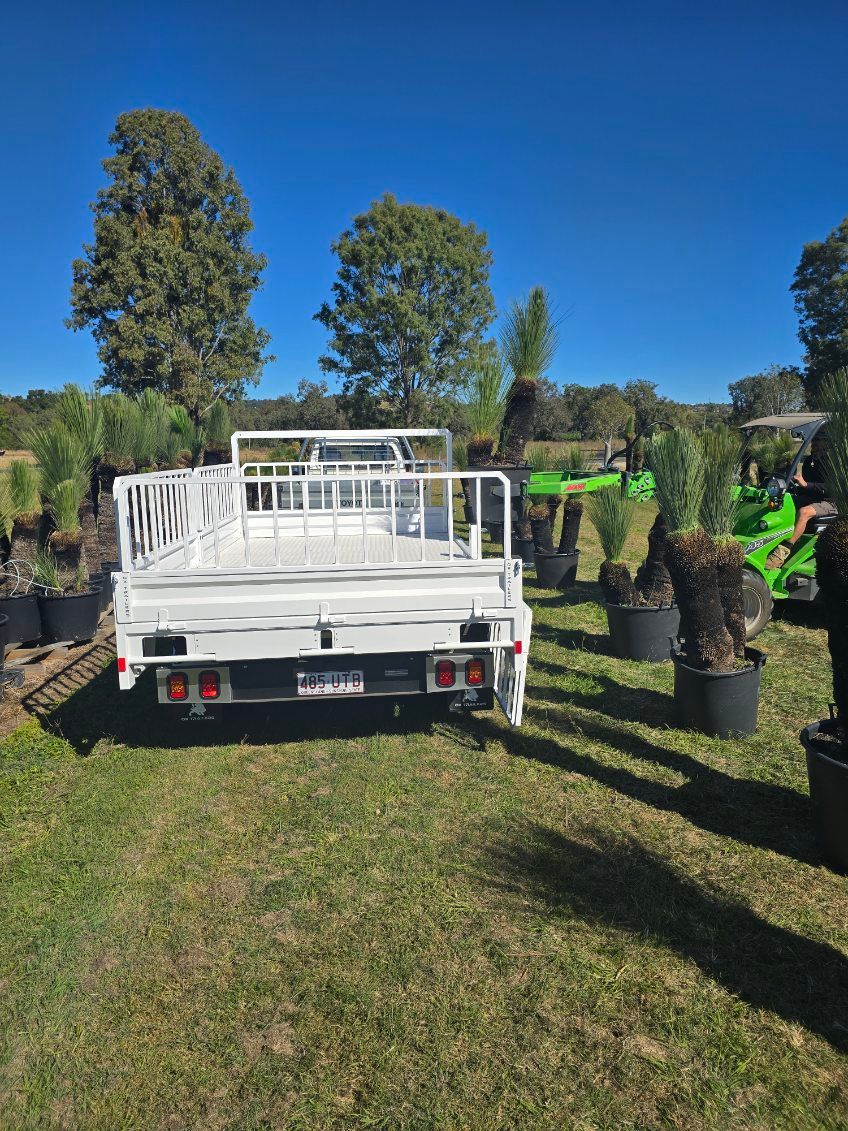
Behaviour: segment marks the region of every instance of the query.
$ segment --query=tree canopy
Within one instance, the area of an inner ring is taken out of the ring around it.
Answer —
[[[328,354],[319,359],[323,371],[342,375],[345,393],[380,397],[392,419],[407,426],[426,420],[433,400],[464,379],[468,361],[494,315],[494,302],[487,280],[492,259],[485,233],[443,210],[415,204],[401,204],[389,193],[353,220],[353,225],[331,245],[339,260],[332,305],[324,303],[315,317],[329,331]]]
[[[806,350],[805,362],[806,366],[805,383],[808,402],[814,403],[822,379],[848,365],[848,217],[822,241],[814,241],[805,245],[791,288],[795,298],[795,307],[800,319],[799,337]]]
[[[798,411],[805,408],[805,395],[801,369],[796,366],[781,366],[773,364],[762,372],[744,377],[728,386],[733,408],[734,420],[739,423],[760,417]]]
[[[266,259],[252,250],[249,237],[253,227],[248,201],[235,175],[183,114],[146,108],[121,114],[108,141],[116,152],[102,163],[110,181],[93,202],[94,240],[73,263],[70,328],[91,328],[104,369],[101,383],[132,395],[152,387],[185,407],[196,417],[217,397],[239,395],[247,383],[256,383],[268,358],[264,353],[271,336],[255,325],[247,310],[260,282]]]

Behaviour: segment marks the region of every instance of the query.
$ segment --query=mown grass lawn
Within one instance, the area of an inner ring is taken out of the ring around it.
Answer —
[[[782,612],[761,639],[767,650],[759,734],[747,742],[720,742],[671,728],[670,665],[635,665],[609,657],[596,586],[597,545],[587,525],[579,586],[564,598],[526,586],[536,617],[524,728],[512,734],[498,716],[433,720],[419,703],[399,710],[366,702],[236,712],[215,738],[177,731],[161,721],[151,688],[118,697],[112,668],[38,724],[33,722],[2,742],[0,952],[2,1053],[0,1125],[12,1128],[558,1128],[844,1128],[848,1123],[848,893],[845,880],[821,867],[810,831],[799,727],[822,714],[830,697],[825,636],[811,610]],[[645,507],[631,541],[633,561],[640,556],[653,509]]]

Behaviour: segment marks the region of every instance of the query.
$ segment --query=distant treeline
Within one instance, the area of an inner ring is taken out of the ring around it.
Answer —
[[[656,382],[633,380],[620,385],[606,383],[591,387],[569,382],[561,387],[546,379],[540,382],[534,439],[545,441],[599,439],[623,435],[628,430],[641,431],[659,419],[675,426],[708,427],[720,422],[738,424],[751,417],[804,408],[804,398],[798,369],[775,366],[729,385],[727,402],[683,403],[658,394]],[[378,399],[361,393],[347,394],[332,392],[325,381],[302,380],[295,393],[272,398],[247,398],[237,400],[230,405],[233,427],[244,430],[283,430],[391,427],[395,422]],[[55,414],[59,392],[35,389],[22,396],[0,396],[0,447],[21,447],[23,435],[31,428],[49,424]],[[433,400],[421,425],[447,427],[460,436],[466,430],[463,404],[459,398],[443,397]]]

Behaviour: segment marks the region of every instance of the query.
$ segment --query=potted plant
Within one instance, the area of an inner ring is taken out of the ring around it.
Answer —
[[[42,547],[37,556],[35,566],[35,582],[40,590],[38,597],[43,637],[47,642],[82,642],[92,640],[97,630],[100,608],[100,590],[89,585],[86,570],[80,569],[74,578],[61,577],[57,561],[48,547]]]
[[[208,408],[204,416],[204,427],[206,435],[206,448],[203,458],[204,465],[217,465],[228,464],[231,460],[231,453],[230,442],[233,430],[228,406],[226,402],[219,398]]]
[[[675,704],[679,723],[719,737],[751,734],[755,731],[761,669],[765,657],[755,649],[747,649],[744,660],[737,660],[732,637],[727,628],[718,584],[716,543],[701,522],[705,483],[705,464],[703,449],[693,431],[679,428],[654,435],[647,448],[647,463],[656,480],[656,498],[667,525],[665,560],[680,613],[680,645],[672,651],[675,664]]]
[[[551,588],[566,589],[575,585],[579,554],[577,544],[583,511],[583,501],[580,495],[573,493],[564,493],[541,497],[547,506],[548,518],[552,535],[550,548],[537,542],[535,555],[537,578],[540,583]],[[539,470],[579,470],[583,462],[579,447],[575,445],[562,457],[551,459],[549,448],[532,449],[532,460],[535,471],[539,460]],[[553,538],[557,515],[562,508],[562,521],[558,543],[554,549]],[[544,538],[544,525],[541,529]]]
[[[737,661],[745,660],[746,634],[742,572],[746,560],[743,548],[733,535],[739,508],[739,494],[736,489],[739,484],[742,470],[742,458],[741,447],[737,437],[729,428],[720,426],[703,432],[700,436],[704,459],[704,489],[700,511],[702,525],[715,543],[717,584],[727,630],[730,635]]]
[[[102,408],[103,422],[103,453],[97,466],[98,492],[97,525],[102,570],[109,571],[118,568],[118,555],[116,535],[113,489],[114,482],[119,476],[132,473],[135,469],[134,454],[137,450],[140,413],[137,406],[125,395],[120,393],[103,398]]]
[[[474,364],[464,404],[464,411],[469,435],[466,443],[467,469],[473,471],[492,470],[495,450],[508,402],[510,381],[504,360],[495,348],[480,350]],[[502,502],[491,497],[492,485],[484,480],[481,484],[480,497],[481,521],[489,527],[494,541],[502,541],[503,531],[496,526],[503,523]],[[466,518],[470,523],[476,521],[476,505],[477,491],[475,481],[467,480],[468,490]]]
[[[36,597],[31,586],[41,524],[41,504],[38,470],[26,461],[16,460],[11,462],[6,480],[7,496],[7,524],[10,546],[9,557],[3,571],[4,583],[0,592],[0,614],[8,616],[7,635],[8,643],[23,643],[37,640],[41,634],[41,621]]]
[[[664,564],[665,546],[665,526],[659,515],[649,534],[648,554],[633,580],[629,567],[621,556],[637,505],[620,486],[608,486],[586,497],[586,512],[598,532],[605,558],[599,572],[599,582],[604,596],[612,649],[620,658],[658,662],[669,659],[669,642],[677,636],[680,619],[679,611],[673,600],[670,578]]]
[[[501,430],[500,463],[519,467],[524,463],[526,446],[533,435],[535,414],[539,382],[553,361],[558,343],[557,322],[552,313],[547,293],[543,287],[535,285],[524,302],[513,302],[505,317],[504,327],[501,336],[501,349],[512,375],[508,404]]]
[[[833,678],[833,703],[829,718],[810,723],[800,734],[806,754],[810,796],[815,831],[825,859],[838,870],[848,873],[848,742],[845,737],[848,717],[848,523],[848,475],[848,370],[843,369],[827,380],[823,387],[823,408],[828,414],[827,430],[828,450],[826,462],[827,494],[837,507],[838,518],[827,524],[819,536],[816,553],[818,582],[822,592]]]
[[[97,488],[96,468],[103,451],[103,427],[101,397],[95,392],[87,394],[76,384],[67,384],[62,391],[57,402],[57,416],[62,425],[81,447],[85,455],[86,470],[80,515],[80,521],[87,560],[91,563],[99,562],[99,545],[96,520]]]
[[[47,543],[55,561],[61,586],[65,588],[76,583],[77,578],[82,574],[88,577],[86,551],[80,519],[80,509],[85,488],[77,480],[68,479],[51,486],[48,498],[48,512],[53,528],[48,537]]]

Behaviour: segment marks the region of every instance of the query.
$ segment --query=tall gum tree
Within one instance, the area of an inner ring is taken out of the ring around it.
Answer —
[[[70,328],[92,330],[103,366],[101,383],[132,395],[151,387],[186,407],[196,421],[215,399],[239,396],[247,383],[257,383],[264,364],[273,358],[265,354],[270,335],[256,325],[247,311],[267,261],[250,247],[252,224],[248,201],[235,175],[183,114],[147,108],[120,115],[109,141],[115,152],[102,163],[110,182],[93,201],[94,239],[73,264]]]
[[[339,262],[332,303],[324,303],[315,317],[329,332],[328,352],[319,362],[323,371],[341,376],[345,395],[378,397],[391,419],[405,426],[426,422],[436,399],[465,381],[469,362],[481,344],[482,334],[494,317],[494,301],[487,281],[492,258],[485,233],[440,208],[399,202],[389,193],[353,220],[353,224],[331,246]]]

